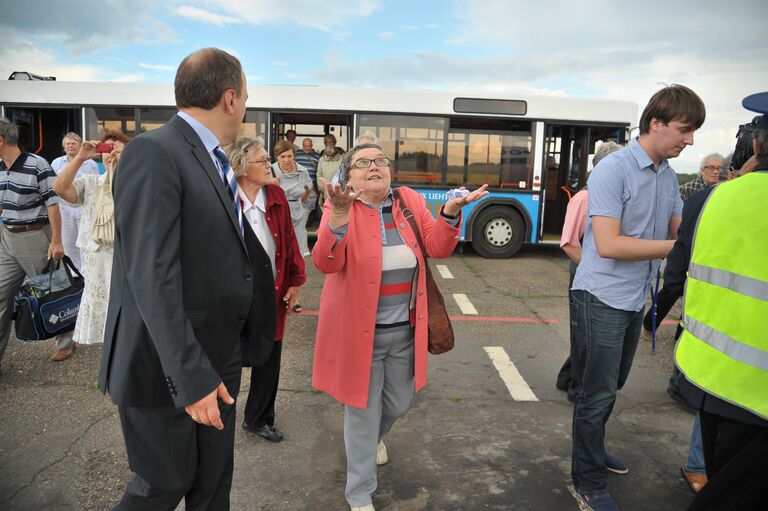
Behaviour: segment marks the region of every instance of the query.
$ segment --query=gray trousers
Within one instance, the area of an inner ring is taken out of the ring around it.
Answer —
[[[347,463],[347,479],[345,495],[350,506],[365,506],[371,504],[371,495],[377,488],[376,463],[376,452],[378,441],[387,434],[396,420],[407,412],[410,407],[414,393],[414,333],[412,328],[393,332],[377,330],[374,337],[372,364],[367,409],[361,409],[345,405],[344,434]]]
[[[11,320],[11,315],[13,311],[13,299],[26,276],[33,276],[42,273],[47,265],[47,253],[51,238],[51,227],[48,225],[39,230],[16,233],[11,232],[4,228],[0,232],[0,362],[7,347],[10,334]],[[72,332],[68,332],[57,337],[57,349],[68,346],[72,341]]]

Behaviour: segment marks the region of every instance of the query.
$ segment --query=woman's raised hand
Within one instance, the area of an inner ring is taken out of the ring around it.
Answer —
[[[322,188],[325,190],[333,214],[334,213],[348,213],[356,199],[361,195],[363,191],[354,192],[348,185],[343,191],[339,183],[333,184],[320,176],[318,179]]]
[[[484,184],[479,188],[471,192],[467,195],[463,197],[454,198],[449,200],[444,204],[443,211],[446,215],[452,216],[456,216],[462,208],[468,204],[476,201],[489,194],[487,190],[488,184]],[[465,190],[465,187],[460,187],[459,190]]]

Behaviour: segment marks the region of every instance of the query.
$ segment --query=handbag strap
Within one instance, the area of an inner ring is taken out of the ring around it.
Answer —
[[[410,225],[416,237],[417,242],[422,253],[422,255],[426,263],[428,256],[424,248],[420,232],[412,211],[406,206],[402,196],[397,188],[393,192],[394,197],[398,200],[398,207],[403,214]],[[430,271],[429,265],[425,264],[427,271]]]

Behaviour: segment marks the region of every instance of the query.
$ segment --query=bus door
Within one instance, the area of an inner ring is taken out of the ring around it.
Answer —
[[[352,116],[345,114],[284,112],[272,112],[271,119],[271,131],[269,152],[271,157],[274,157],[273,153],[274,147],[277,141],[285,139],[285,133],[289,130],[293,130],[298,134],[295,143],[300,149],[303,139],[308,138],[313,141],[313,149],[319,153],[324,149],[324,135],[329,133],[336,137],[336,146],[346,151],[353,144],[352,125]]]
[[[62,138],[67,132],[74,132],[83,136],[81,108],[50,108],[28,107],[5,107],[5,113],[7,118],[19,127],[19,148],[24,151],[37,154],[50,162],[56,158],[63,155]]]
[[[590,127],[570,125],[560,125],[548,124],[546,130],[544,145],[544,154],[543,185],[545,192],[543,219],[543,241],[554,241],[559,240],[568,202],[572,196],[586,184],[587,168],[590,149]]]

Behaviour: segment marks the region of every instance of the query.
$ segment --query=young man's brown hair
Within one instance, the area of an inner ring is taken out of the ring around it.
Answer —
[[[695,131],[702,126],[706,113],[704,103],[696,93],[687,87],[679,84],[672,84],[656,92],[649,101],[642,114],[639,126],[640,134],[649,133],[651,120],[655,118],[666,124],[675,121],[687,122]]]

